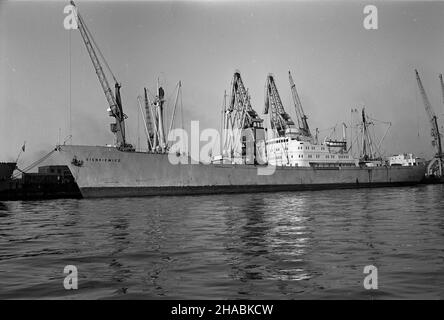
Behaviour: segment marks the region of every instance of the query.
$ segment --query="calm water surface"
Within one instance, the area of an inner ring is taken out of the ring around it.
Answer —
[[[65,299],[88,298],[122,298],[269,299],[348,298],[355,299],[444,298],[444,185],[429,185],[416,187],[227,195],[48,201],[0,202],[0,298],[61,298]],[[363,288],[364,266],[372,264],[378,268],[379,290],[368,291]],[[76,265],[79,274],[78,291],[66,291],[63,286],[65,265]]]

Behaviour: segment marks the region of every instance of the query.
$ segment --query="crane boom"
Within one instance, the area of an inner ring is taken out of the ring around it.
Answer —
[[[299,129],[303,135],[307,137],[312,138],[312,134],[311,134],[307,119],[307,117],[304,112],[303,109],[299,96],[297,92],[295,84],[291,75],[291,73],[289,70],[289,80],[291,88],[292,94],[293,99],[296,112]]]
[[[432,129],[431,133],[432,137],[432,144],[436,149],[437,153],[436,156],[440,158],[442,157],[442,153],[441,136],[438,124],[437,117],[431,105],[419,75],[418,71],[415,69],[417,83],[422,97],[426,112],[429,118],[431,125]]]
[[[237,122],[235,128],[242,129],[259,125],[260,127],[263,121],[259,116],[256,111],[252,108],[249,95],[247,90],[244,85],[239,71],[235,71],[233,78],[231,92],[231,97],[229,105],[227,111],[229,114],[234,113],[235,117],[236,117],[235,122]]]
[[[290,116],[286,113],[279,95],[275,81],[273,75],[269,74],[267,77],[266,86],[265,99],[264,114],[268,114],[270,110],[271,112],[270,119],[271,127],[276,130],[279,136],[284,136],[286,129],[293,127],[294,123]]]
[[[441,73],[439,76],[441,88],[441,90],[443,102],[444,104],[444,87],[443,76]]]
[[[259,132],[263,132],[263,121],[252,107],[249,94],[242,80],[240,71],[235,70],[231,84],[231,95],[226,106],[224,104],[223,131],[223,154],[227,156],[234,161],[241,160],[243,164],[252,159],[247,160],[246,151],[247,135],[257,141],[262,140],[259,136]],[[253,154],[256,156],[256,149]]]
[[[104,93],[109,106],[109,115],[115,118],[115,123],[111,124],[111,131],[115,134],[118,148],[124,150],[133,150],[132,145],[126,143],[125,134],[125,120],[126,116],[123,112],[120,93],[121,86],[115,78],[115,95],[112,91],[99,59],[94,49],[95,43],[85,23],[73,1],[71,1],[71,4],[75,9],[77,20],[77,25],[95,70],[100,84]],[[103,55],[102,58],[104,60]]]
[[[436,149],[436,153],[434,157],[428,165],[427,172],[428,176],[435,176],[442,177],[443,171],[443,159],[441,139],[441,135],[439,130],[438,121],[437,117],[430,103],[419,75],[418,71],[415,69],[416,78],[418,85],[429,120],[431,124],[431,128],[432,144]],[[442,85],[442,77],[440,77],[441,83]]]
[[[148,97],[147,88],[144,88],[144,94],[145,112],[145,116],[147,127],[148,134],[150,143],[149,147],[149,151],[154,151],[156,146],[156,131],[154,128],[155,126],[151,108]]]

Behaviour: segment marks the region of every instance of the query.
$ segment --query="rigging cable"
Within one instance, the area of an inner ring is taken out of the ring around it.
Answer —
[[[57,148],[55,148],[41,158],[32,163],[23,169],[21,169],[17,167],[15,168],[21,173],[25,173],[32,169],[47,159],[56,151],[57,151]],[[20,174],[15,174],[14,176],[13,174],[13,179],[19,178]]]
[[[415,107],[416,114],[417,126],[418,134],[418,138],[420,138],[420,127],[419,123],[418,106],[418,93],[415,87],[415,104],[416,102]]]

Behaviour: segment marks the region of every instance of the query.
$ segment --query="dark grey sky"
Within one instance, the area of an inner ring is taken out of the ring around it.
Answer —
[[[229,87],[233,71],[239,69],[251,94],[254,108],[262,114],[265,78],[270,71],[274,74],[287,111],[294,115],[286,72],[291,69],[312,129],[325,129],[350,119],[350,108],[365,105],[372,117],[394,123],[384,146],[389,153],[414,152],[419,155],[430,155],[432,151],[429,135],[430,129],[416,85],[413,69],[418,68],[435,110],[442,116],[444,109],[437,75],[444,70],[444,2],[298,2],[294,1],[190,2],[100,2],[80,1],[77,6],[114,72],[123,85],[124,108],[129,117],[127,122],[129,138],[133,143],[137,143],[137,95],[142,93],[143,86],[153,87],[158,76],[170,92],[178,81],[182,79],[185,120],[201,120],[201,127],[219,127],[223,91]],[[15,158],[24,140],[28,143],[24,161],[29,162],[39,152],[50,149],[57,141],[60,127],[63,137],[68,134],[69,78],[71,82],[73,143],[102,145],[113,141],[113,135],[108,131],[111,118],[106,115],[106,102],[78,31],[71,31],[71,53],[72,71],[69,75],[70,33],[63,28],[63,9],[67,1],[1,2],[0,7],[0,140],[3,158]],[[363,9],[366,4],[376,4],[379,11],[379,29],[370,31],[363,29]],[[140,136],[143,141],[143,132],[140,124]]]

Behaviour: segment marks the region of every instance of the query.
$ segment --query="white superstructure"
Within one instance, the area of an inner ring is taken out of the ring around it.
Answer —
[[[402,154],[396,155],[389,157],[389,165],[391,166],[395,165],[406,166],[415,166],[421,163],[423,163],[423,160],[416,158],[413,154],[409,153],[406,153]]]
[[[296,138],[290,137],[278,137],[267,141],[266,146],[268,163],[273,165],[280,166],[311,167],[320,167],[357,166],[357,161],[348,153],[341,148],[332,148],[322,144],[313,144],[308,141],[302,141]]]

